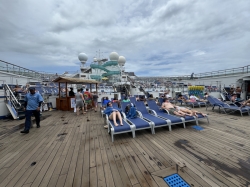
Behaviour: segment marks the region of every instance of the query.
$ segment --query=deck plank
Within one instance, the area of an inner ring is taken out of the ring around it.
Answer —
[[[59,177],[63,174],[61,174],[63,166],[64,166],[65,161],[67,157],[67,154],[69,150],[71,142],[74,136],[74,134],[76,130],[76,128],[71,128],[75,126],[75,124],[71,123],[68,122],[70,121],[66,118],[62,118],[65,120],[63,121],[67,121],[67,124],[65,124],[65,128],[63,134],[65,135],[61,135],[62,146],[64,147],[64,148],[60,156],[59,160],[60,160],[56,166],[49,182],[48,186],[56,186],[59,178],[63,179],[61,180],[65,179],[66,175],[66,173],[64,173],[62,177]],[[68,162],[67,164],[69,164]],[[61,181],[60,182],[61,184]]]
[[[74,187],[81,186],[82,178],[81,179],[82,173],[84,158],[85,145],[86,137],[87,126],[84,124],[83,120],[80,120],[79,125],[80,123],[80,128],[79,132],[80,134],[79,141],[80,141],[78,154],[76,164],[76,168],[74,178],[73,185]],[[81,117],[80,119],[82,119]]]
[[[90,125],[86,125],[86,133],[85,131],[86,136],[84,150],[84,154],[83,159],[84,157],[82,172],[81,180],[82,178],[81,186],[89,186],[90,184],[90,163],[89,165],[90,161],[89,156],[90,156],[89,151],[90,132]],[[85,122],[84,124],[86,124]]]
[[[77,163],[78,165],[77,161],[78,153],[80,148],[79,148],[81,140],[82,132],[81,134],[80,127],[80,123],[81,118],[77,120],[75,125],[77,125],[76,130],[77,128],[75,135],[75,141],[73,142],[72,143],[74,147],[73,154],[72,153],[70,164],[67,173],[66,181],[64,185],[65,187],[70,186],[72,186],[74,179],[76,169]]]
[[[103,165],[104,174],[105,176],[106,186],[109,187],[113,187],[115,186],[113,178],[111,169],[110,164],[108,160],[107,150],[108,152],[110,149],[109,145],[106,141],[105,143],[102,135],[102,130],[105,133],[107,133],[107,131],[103,129],[99,129],[100,135],[98,139],[99,139],[99,141],[101,153]]]
[[[116,149],[116,145],[117,147],[120,143],[119,139],[114,143],[110,141],[110,137],[105,136],[106,138],[106,143],[108,143],[109,147],[107,153],[108,151],[108,156],[110,160],[112,173],[114,181],[116,186],[118,185],[123,186],[131,186],[131,184],[125,169],[123,166],[123,164],[121,162],[121,157],[123,156],[121,153],[119,154]],[[105,133],[104,131],[103,133]]]

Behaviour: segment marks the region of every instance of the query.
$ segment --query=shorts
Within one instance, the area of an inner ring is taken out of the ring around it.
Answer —
[[[92,100],[85,100],[85,104],[87,104],[87,105],[92,103]]]
[[[184,110],[187,108],[183,107],[176,107],[177,112],[178,111],[181,111],[181,109],[185,109]]]
[[[170,114],[175,115],[174,111],[175,112],[179,112],[174,108],[170,108],[169,111]]]
[[[76,101],[76,108],[80,107],[84,107],[84,105],[83,101]]]

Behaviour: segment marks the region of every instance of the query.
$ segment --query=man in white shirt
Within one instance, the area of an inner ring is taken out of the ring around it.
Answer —
[[[165,94],[166,99],[167,98],[171,98],[172,97],[168,94]]]
[[[198,100],[200,99],[193,95],[190,95],[190,100],[195,99],[193,100]]]

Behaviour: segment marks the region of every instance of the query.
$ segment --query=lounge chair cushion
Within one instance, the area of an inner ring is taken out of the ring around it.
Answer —
[[[149,120],[154,122],[155,124],[155,126],[159,126],[162,125],[167,124],[167,121],[164,120],[154,116],[150,114],[143,114],[143,118],[144,117]]]
[[[109,120],[109,121],[112,125],[114,129],[114,132],[118,132],[127,131],[131,130],[130,125],[123,120],[123,126],[119,125],[120,126],[116,126],[115,127],[114,122],[113,120]],[[117,120],[118,125],[119,123],[119,121]]]
[[[127,119],[130,121],[135,124],[137,130],[138,129],[143,128],[150,127],[149,123],[138,117],[139,118]]]

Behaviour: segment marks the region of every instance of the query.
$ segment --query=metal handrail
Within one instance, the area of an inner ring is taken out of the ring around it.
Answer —
[[[4,84],[5,95],[5,99],[8,100],[8,97],[11,103],[14,107],[16,109],[19,107],[16,105],[20,105],[18,106],[21,107],[21,103],[19,102],[15,96],[12,91],[7,84]],[[7,94],[9,93],[9,95]],[[8,90],[8,93],[7,92]]]
[[[11,63],[1,60],[0,61],[0,71],[2,71],[15,74],[17,75],[24,76],[40,80],[47,80],[47,78],[51,79],[51,78],[55,77],[56,73],[44,72],[40,72],[28,69]]]
[[[250,73],[250,65],[245,66],[236,68],[221,70],[209,72],[200,73],[196,74],[193,75],[194,79],[205,78],[220,76],[234,75],[239,74],[243,74]],[[161,78],[165,79],[172,80],[172,81],[176,79],[176,81],[179,80],[190,80],[191,76],[191,75],[176,76],[172,75],[174,76],[169,76],[149,77],[137,77],[137,79],[142,80],[153,78],[153,79],[157,78],[161,79]]]
[[[206,72],[198,74],[194,74],[194,77],[198,77],[198,78],[202,77],[213,76],[222,76],[230,74],[248,73],[249,73],[249,71],[250,65],[245,66],[236,68],[221,70],[209,72]]]

